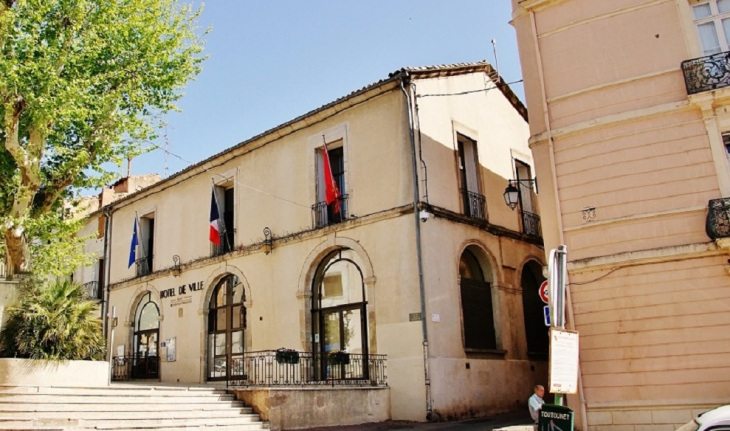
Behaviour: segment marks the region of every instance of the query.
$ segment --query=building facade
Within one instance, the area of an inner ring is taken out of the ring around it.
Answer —
[[[114,364],[132,364],[131,377],[182,383],[221,383],[243,388],[257,385],[256,358],[276,356],[278,370],[289,369],[296,383],[317,382],[387,385],[389,418],[421,421],[478,416],[524,408],[533,383],[546,380],[547,338],[538,291],[544,259],[536,199],[530,186],[521,188],[519,212],[504,205],[502,193],[510,178],[532,176],[525,108],[486,62],[458,65],[406,69],[213,156],[166,179],[106,206],[105,259],[111,321],[108,333]],[[330,173],[339,193],[333,201],[327,198]],[[283,384],[267,380],[263,386]]]
[[[578,426],[592,430],[673,429],[710,407],[730,402],[730,334],[726,327],[730,319],[730,281],[728,277],[728,200],[730,193],[730,173],[727,155],[730,129],[728,52],[730,4],[727,0],[513,0],[513,24],[517,32],[530,120],[530,143],[540,181],[540,200],[546,251],[567,244],[569,265],[569,324],[580,332],[580,392],[568,402],[582,416]]]

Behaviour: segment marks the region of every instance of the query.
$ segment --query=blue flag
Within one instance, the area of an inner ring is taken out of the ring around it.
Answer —
[[[137,223],[137,218],[135,214],[133,231],[130,248],[128,267],[129,268],[135,263],[136,259],[136,249],[138,244]]]

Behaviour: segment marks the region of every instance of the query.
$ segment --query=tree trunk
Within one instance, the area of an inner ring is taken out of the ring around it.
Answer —
[[[25,243],[22,229],[21,230],[14,226],[5,229],[4,235],[4,239],[6,247],[6,276],[10,278],[14,275],[22,272],[26,262],[25,251]]]

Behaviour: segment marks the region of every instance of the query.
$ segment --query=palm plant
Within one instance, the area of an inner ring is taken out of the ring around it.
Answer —
[[[7,310],[7,320],[0,332],[0,355],[7,357],[14,357],[49,360],[102,360],[105,354],[105,345],[101,330],[101,321],[98,317],[98,305],[94,302],[85,298],[83,286],[64,279],[44,285],[30,283],[19,290],[19,302]]]

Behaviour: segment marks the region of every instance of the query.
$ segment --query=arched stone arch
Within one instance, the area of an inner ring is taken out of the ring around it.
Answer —
[[[543,258],[537,255],[533,254],[529,254],[524,257],[520,264],[518,265],[518,269],[516,272],[517,278],[516,283],[521,291],[522,287],[520,282],[521,276],[526,267],[530,262],[534,262],[542,268],[546,265],[543,262]],[[540,275],[544,277],[543,273],[541,268]]]
[[[233,275],[238,278],[239,284],[243,285],[245,300],[243,304],[246,309],[250,309],[252,305],[251,289],[248,281],[241,270],[235,266],[231,265],[224,261],[218,267],[213,270],[204,283],[205,289],[202,301],[200,302],[198,313],[201,325],[200,338],[200,357],[199,380],[202,384],[207,381],[206,364],[207,366],[207,323],[210,301],[216,284],[224,277],[228,275]],[[251,345],[251,339],[250,334],[245,340],[245,348],[249,349]]]
[[[365,249],[360,245],[359,241],[346,237],[339,237],[334,234],[330,235],[312,250],[305,260],[299,275],[297,295],[300,305],[300,343],[306,351],[309,345],[311,324],[312,286],[312,281],[319,264],[329,253],[339,248],[346,248],[352,250],[358,258],[365,286],[365,293],[368,304],[368,334],[370,345],[370,353],[378,353],[377,347],[375,302],[375,286],[376,278],[371,259]]]
[[[506,284],[504,272],[495,255],[488,247],[485,243],[477,239],[468,239],[461,244],[458,254],[455,257],[455,263],[458,267],[459,262],[464,251],[471,247],[469,246],[478,248],[481,253],[475,255],[482,267],[489,267],[492,272],[492,279],[489,281],[497,288]]]
[[[224,263],[213,271],[204,282],[205,290],[203,299],[199,306],[198,315],[207,315],[208,311],[208,306],[215,286],[220,279],[229,274],[235,275],[243,286],[245,300],[244,305],[247,309],[252,307],[251,289],[249,283],[241,270],[234,266]]]
[[[518,275],[521,295],[522,317],[524,332],[522,338],[525,344],[525,351],[529,354],[535,354],[547,356],[549,349],[549,329],[544,323],[544,307],[548,304],[544,304],[538,292],[540,286],[545,279],[542,270],[543,266],[539,258],[532,256],[527,256],[521,266]]]
[[[454,264],[457,269],[457,284],[459,287],[459,299],[464,293],[464,287],[458,270],[460,262],[464,253],[468,251],[475,257],[482,270],[485,280],[490,286],[491,309],[493,320],[495,347],[498,350],[502,350],[504,346],[503,323],[503,313],[506,312],[501,292],[502,288],[510,284],[505,280],[504,272],[495,255],[486,244],[477,239],[468,239],[461,244]],[[465,328],[464,303],[462,302],[459,309],[462,314],[462,332]]]
[[[144,294],[151,292],[153,300],[159,305],[160,321],[164,321],[164,309],[162,306],[160,295],[158,290],[153,286],[147,283],[144,283],[137,288],[133,294],[127,307],[127,316],[124,325],[133,331],[134,316],[137,304]]]

